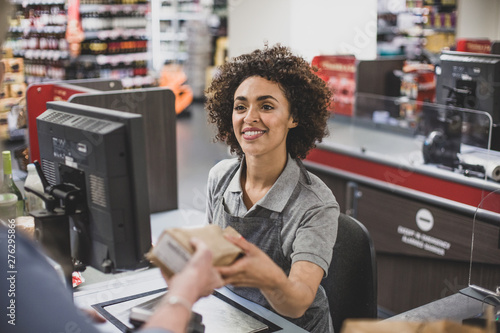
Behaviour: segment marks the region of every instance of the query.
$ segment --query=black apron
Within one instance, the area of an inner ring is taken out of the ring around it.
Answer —
[[[270,218],[258,217],[248,217],[240,218],[226,213],[223,196],[230,182],[240,165],[238,163],[234,169],[228,171],[229,176],[223,180],[221,195],[218,199],[215,207],[214,222],[218,223],[223,229],[230,226],[236,230],[248,241],[254,244],[269,256],[285,273],[288,277],[291,267],[291,261],[287,259],[283,253],[282,248],[281,230],[283,221],[281,213],[276,212],[272,212]],[[326,293],[320,284],[315,298],[312,304],[302,317],[298,318],[292,318],[284,317],[289,321],[302,328],[310,332],[319,333],[326,333],[333,332],[333,328]],[[235,287],[228,285],[227,287],[240,296],[245,298],[275,312],[258,288],[244,287]],[[295,190],[288,202],[293,203],[297,198]],[[302,167],[302,172],[308,172]]]

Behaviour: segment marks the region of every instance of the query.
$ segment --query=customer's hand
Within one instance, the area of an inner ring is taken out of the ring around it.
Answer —
[[[99,314],[98,312],[93,309],[81,309],[82,312],[89,317],[89,318],[93,323],[97,323],[98,324],[106,322],[106,319]]]
[[[187,264],[180,273],[174,275],[171,279],[167,280],[169,289],[169,293],[181,296],[193,303],[201,297],[210,295],[214,289],[223,286],[223,281],[219,273],[212,265],[212,253],[205,243],[196,238],[192,238],[190,243],[195,247],[195,252]]]
[[[190,243],[195,247],[195,252],[181,272],[177,273],[170,279],[166,278],[168,286],[168,291],[164,297],[171,298],[175,297],[180,300],[179,304],[171,304],[168,302],[160,303],[155,312],[145,324],[144,328],[162,328],[175,333],[185,332],[191,314],[190,310],[193,304],[200,298],[208,295],[212,293],[214,289],[222,286],[223,282],[221,277],[217,271],[212,265],[212,254],[209,248],[200,240],[193,238]]]

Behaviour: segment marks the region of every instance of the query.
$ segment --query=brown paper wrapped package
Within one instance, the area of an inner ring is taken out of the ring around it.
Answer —
[[[240,236],[238,232],[231,227],[222,230],[219,226],[211,224],[202,227],[188,228],[178,228],[166,229],[161,235],[157,243],[145,256],[155,265],[161,268],[166,275],[170,277],[181,270],[194,252],[194,248],[190,245],[190,239],[195,237],[203,241],[212,252],[214,266],[227,266],[234,262],[243,252],[241,249],[226,239],[224,235]]]

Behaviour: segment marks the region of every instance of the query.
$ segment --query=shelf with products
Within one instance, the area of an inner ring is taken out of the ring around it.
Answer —
[[[102,54],[109,55],[135,53],[147,52],[148,46],[148,41],[146,37],[146,29],[140,29],[135,30],[129,29],[125,30],[119,29],[107,30],[91,34],[86,34],[86,39],[81,44],[81,55],[98,55]]]
[[[148,75],[148,17],[150,8],[147,0],[81,0],[79,8],[80,19],[84,37],[80,44],[80,55],[75,59],[75,63],[69,77],[75,79],[100,78],[127,79],[127,83],[132,81],[131,86],[136,86],[138,82],[144,87],[152,85],[151,79]]]
[[[97,55],[81,55],[78,59],[78,67],[74,68],[74,77],[78,79],[84,78],[93,78],[120,79],[124,82],[133,82],[133,86],[137,86],[137,82],[141,83],[139,86],[145,87],[154,85],[154,79],[148,75],[148,64],[149,54],[146,52],[140,52],[136,53],[121,54],[107,55],[103,54]],[[85,71],[85,77],[81,75]]]
[[[159,72],[164,64],[170,62],[183,64],[189,60],[189,43],[191,39],[196,37],[189,34],[189,26],[194,22],[205,22],[208,15],[206,1],[188,0],[151,0],[151,9],[150,22],[152,34],[151,39],[152,69]]]
[[[444,48],[449,48],[454,46],[455,42],[455,33],[457,6],[455,0],[404,0],[397,2],[397,7],[395,1],[385,0],[379,0],[379,5],[377,35],[377,40],[380,55],[390,54],[391,55],[405,55],[411,58],[419,58],[425,50],[431,53],[438,53]]]
[[[67,19],[66,2],[59,0],[49,0],[33,1],[29,0],[27,1],[12,1],[14,9],[10,21],[10,26],[6,44],[4,48],[10,50],[13,56],[24,59],[24,65],[25,81],[27,84],[55,79],[65,78],[64,71],[65,61],[69,58],[68,47],[65,36]]]
[[[105,65],[110,68],[101,70],[99,62],[95,61],[89,66],[88,58],[72,57],[67,39],[67,24],[70,17],[71,3],[64,0],[13,0],[15,10],[10,21],[10,30],[5,48],[11,50],[14,56],[24,58],[26,83],[37,83],[50,80],[57,80],[100,77],[101,73],[113,73],[112,77],[123,77],[123,73],[127,73],[140,76],[147,76],[147,59],[141,59],[140,64],[134,60],[130,66],[130,57],[124,57],[126,65],[114,66],[113,64]],[[83,39],[79,45],[83,55],[97,56],[102,55],[135,54],[142,54],[148,52],[148,43],[147,18],[149,14],[149,5],[147,0],[81,0],[76,12],[83,30]]]
[[[86,32],[103,30],[118,29],[122,29],[145,28],[147,25],[147,19],[146,17],[149,10],[149,5],[147,4],[124,5],[120,4],[111,5],[103,4],[82,4],[80,7],[80,13],[82,29]]]

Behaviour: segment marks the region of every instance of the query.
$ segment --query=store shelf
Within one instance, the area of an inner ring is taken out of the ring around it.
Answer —
[[[66,4],[64,0],[42,0],[38,1],[28,0],[20,1],[14,0],[12,3],[14,7],[13,14],[10,19],[10,26],[7,40],[6,47],[12,50],[12,54],[16,57],[24,58],[24,71],[26,83],[40,82],[48,80],[61,79],[65,79],[65,71],[69,57],[68,46],[65,37],[67,17]]]
[[[178,13],[167,11],[168,12],[162,11],[164,12],[160,12],[159,18],[160,20],[171,21],[180,21],[185,20],[183,21],[194,20],[201,20],[205,19],[205,15],[199,13],[177,12]]]
[[[407,50],[406,56],[410,58],[415,57],[419,57],[420,53],[419,49],[425,48],[429,51],[434,52],[445,47],[450,47],[454,40],[451,36],[455,34],[456,14],[457,7],[455,1],[435,1],[407,0],[398,4],[397,9],[391,0],[379,0],[379,4],[377,38],[379,45],[383,49],[387,48],[396,50],[402,47]],[[427,39],[432,36],[432,43],[428,43]]]
[[[170,32],[166,33],[160,33],[159,37],[160,39],[160,41],[185,41],[189,38],[188,37],[187,33],[183,32],[176,33],[174,32]]]
[[[183,1],[177,0],[151,0],[151,10],[150,14],[151,22],[151,52],[153,61],[152,66],[153,70],[159,72],[165,62],[176,62],[185,63],[189,58],[189,54],[187,51],[187,44],[192,36],[189,35],[187,27],[192,21],[205,21],[208,15],[201,6],[200,1],[190,0]]]
[[[148,12],[149,8],[149,4],[80,4],[80,13],[83,14],[94,12],[107,12],[115,14],[115,15],[120,12],[127,14],[130,13],[141,13],[142,15]]]
[[[436,33],[452,33],[454,34],[456,30],[453,28],[424,28],[425,34],[428,35]]]
[[[150,81],[142,78],[147,77],[149,56],[148,51],[148,19],[150,11],[150,5],[145,1],[140,0],[133,3],[104,3],[100,4],[90,3],[81,3],[80,8],[81,20],[85,38],[81,45],[81,53],[75,60],[84,70],[83,75],[87,78],[99,77],[119,79],[133,81],[135,87],[137,82]],[[82,76],[81,72],[76,74]]]
[[[117,64],[121,63],[128,64],[137,61],[148,61],[148,52],[140,52],[138,53],[134,53],[111,55],[80,55],[78,59],[82,62],[89,62],[94,63],[100,65],[112,64]]]
[[[85,31],[85,39],[99,39],[104,40],[109,37],[116,38],[127,38],[132,36],[137,38],[144,37],[148,35],[147,29],[142,28],[136,29],[126,29],[118,28],[114,29],[95,31]]]
[[[23,51],[23,55],[26,60],[33,60],[31,59],[39,60],[43,60],[56,61],[60,60],[69,59],[70,58],[69,53],[68,51],[52,50],[30,49]]]
[[[40,5],[63,5],[67,2],[64,0],[28,0],[30,1],[22,0],[11,0],[11,3],[15,5],[33,6]]]

